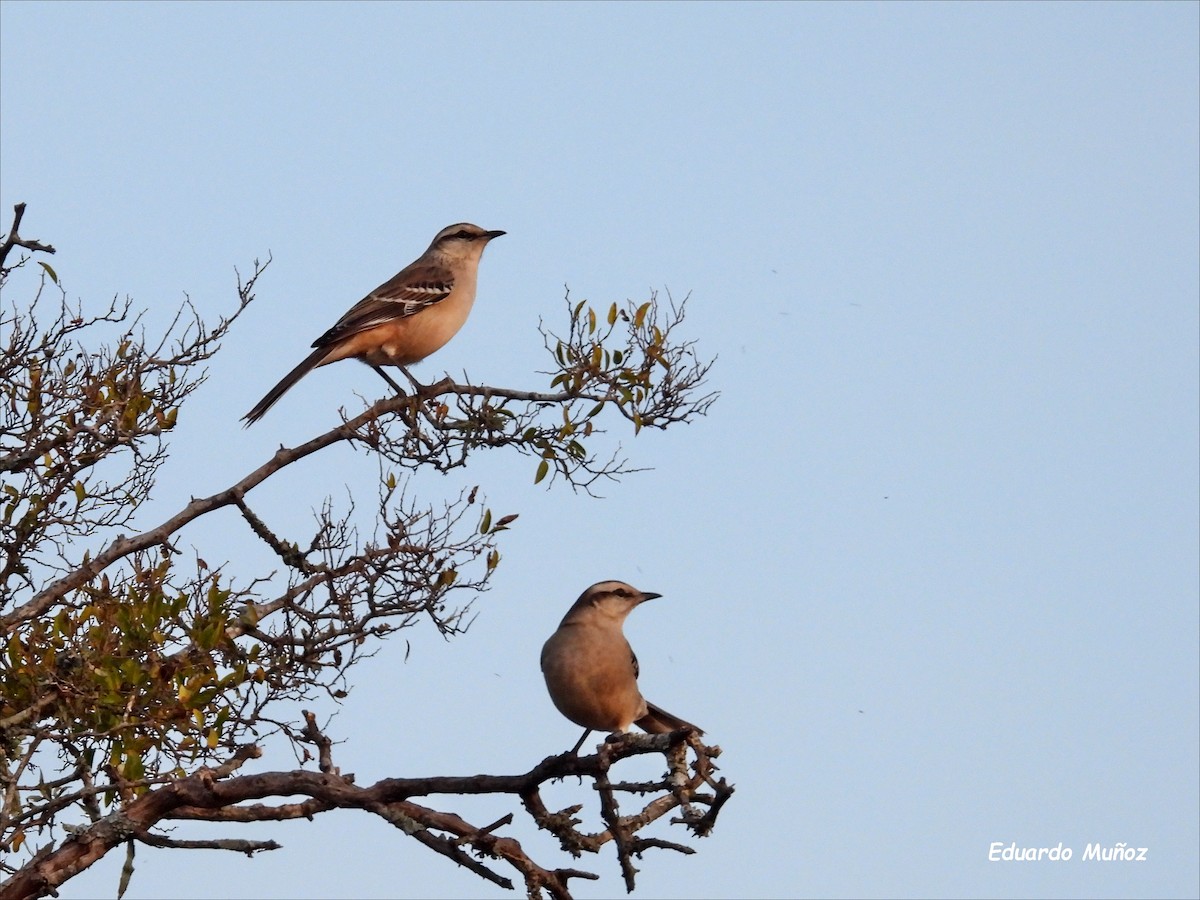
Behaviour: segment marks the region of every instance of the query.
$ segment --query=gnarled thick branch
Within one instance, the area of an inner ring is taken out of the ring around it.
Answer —
[[[333,809],[361,809],[379,815],[426,846],[498,884],[511,888],[511,882],[462,850],[508,864],[521,875],[531,896],[540,896],[543,888],[557,900],[569,899],[568,879],[598,877],[572,868],[548,868],[536,862],[516,839],[496,833],[512,822],[511,814],[485,827],[473,826],[459,815],[435,809],[413,799],[444,795],[505,794],[522,798],[538,826],[554,833],[568,853],[596,852],[611,839],[617,842],[627,886],[632,891],[635,872],[629,854],[660,848],[690,853],[687,846],[659,838],[635,838],[636,832],[675,808],[701,805],[715,812],[733,792],[733,786],[711,779],[711,760],[720,753],[719,747],[706,747],[687,731],[661,735],[627,734],[608,739],[593,755],[557,754],[522,774],[387,779],[362,787],[337,774],[324,751],[322,772],[303,770],[232,775],[246,760],[259,756],[258,748],[246,747],[229,763],[153,789],[89,826],[81,828],[52,852],[39,854],[0,888],[0,899],[33,898],[50,894],[71,875],[90,865],[118,844],[131,838],[158,846],[186,846],[190,843],[163,837],[150,829],[172,819],[232,823],[308,817]],[[662,781],[641,786],[658,794],[635,815],[620,816],[608,773],[621,760],[646,754],[661,754],[672,763]],[[603,830],[592,835],[577,831],[576,806],[567,815],[546,813],[539,794],[543,784],[569,777],[592,779],[601,794]],[[274,842],[201,841],[202,844],[249,853],[278,847]],[[310,798],[300,804],[247,803],[298,795]],[[319,745],[328,745],[313,720],[308,718],[306,732]],[[696,815],[686,815],[677,820],[698,834]],[[689,748],[694,758],[690,771],[677,765]]]

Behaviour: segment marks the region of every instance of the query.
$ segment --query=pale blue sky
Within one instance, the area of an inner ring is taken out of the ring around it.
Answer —
[[[578,736],[548,703],[537,667],[538,648],[582,587],[614,576],[665,594],[628,622],[649,698],[705,727],[738,791],[694,857],[647,856],[636,896],[1186,897],[1200,893],[1198,438],[1200,61],[1198,4],[141,4],[4,2],[0,7],[0,219],[20,200],[30,205],[22,232],[57,245],[54,265],[71,294],[97,304],[126,293],[161,318],[187,294],[211,318],[233,309],[234,267],[275,254],[252,306],[183,416],[148,526],[188,498],[223,488],[283,443],[302,442],[379,395],[379,378],[350,362],[313,373],[249,432],[237,419],[358,298],[415,256],[441,226],[461,219],[510,232],[487,250],[474,317],[454,342],[416,372],[528,387],[543,364],[536,321],[562,322],[562,290],[599,303],[691,292],[688,332],[710,356],[721,401],[697,425],[623,441],[637,463],[654,467],[591,499],[533,486],[531,461],[495,454],[459,476],[418,478],[412,493],[431,502],[480,482],[497,512],[521,513],[471,632],[450,644],[419,628],[357,670],[358,686],[332,727],[341,765],[365,783],[381,777],[523,771]],[[433,855],[369,814],[224,832],[280,840],[286,849],[259,857],[141,850],[129,897],[512,897]],[[305,522],[324,496],[370,491],[375,461],[347,451],[306,463],[258,493],[258,506],[277,523]],[[184,537],[248,573],[270,560],[228,516]],[[990,841],[1074,847],[1071,863],[989,864]],[[62,897],[114,896],[121,860],[117,853],[66,886]],[[574,886],[580,899],[623,894],[614,858],[581,860],[604,879]],[[1082,862],[1091,841],[1150,847],[1140,865]],[[483,822],[494,805],[451,802]],[[514,832],[551,860],[551,841]]]

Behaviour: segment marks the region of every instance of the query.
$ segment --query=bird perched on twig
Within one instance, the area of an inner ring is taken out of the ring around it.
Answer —
[[[335,325],[313,342],[314,351],[274,386],[244,417],[247,426],[255,422],[310,370],[346,358],[357,358],[373,367],[398,393],[401,389],[379,366],[406,366],[419,362],[445,345],[465,323],[475,299],[478,267],[485,246],[505,231],[488,231],[467,222],[442,228],[423,255],[349,309]]]
[[[587,729],[571,752],[576,752],[591,730],[626,733],[635,724],[648,733],[664,733],[687,729],[703,734],[699,728],[646,701],[638,687],[639,663],[623,633],[623,622],[635,607],[648,600],[658,598],[660,594],[640,591],[621,581],[601,581],[585,590],[564,617],[555,633],[546,641],[541,654],[541,666],[552,702],[565,717]]]

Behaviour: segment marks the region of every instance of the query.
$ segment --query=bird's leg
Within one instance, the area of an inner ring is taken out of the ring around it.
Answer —
[[[405,393],[401,387],[379,366],[371,364],[371,368],[376,372],[384,379],[399,396],[405,396]]]
[[[421,393],[426,387],[414,377],[406,366],[399,366],[400,370],[408,380],[415,393]]]
[[[593,730],[589,728],[590,729],[585,729],[580,738],[570,752],[573,755],[578,755],[578,752],[583,743]]]
[[[439,380],[428,385],[424,385],[413,376],[406,366],[401,366],[400,369],[408,379],[416,395],[431,397],[437,393],[447,388],[453,388],[455,384],[454,380],[448,375]]]

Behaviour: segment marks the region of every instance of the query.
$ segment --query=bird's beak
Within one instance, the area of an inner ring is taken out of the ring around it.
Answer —
[[[641,602],[645,602],[649,600],[656,599],[662,597],[663,595],[653,592],[642,592],[641,598]]]
[[[497,237],[502,236],[506,234],[506,232],[502,230],[494,230],[492,231],[485,232],[485,235],[489,241]]]

